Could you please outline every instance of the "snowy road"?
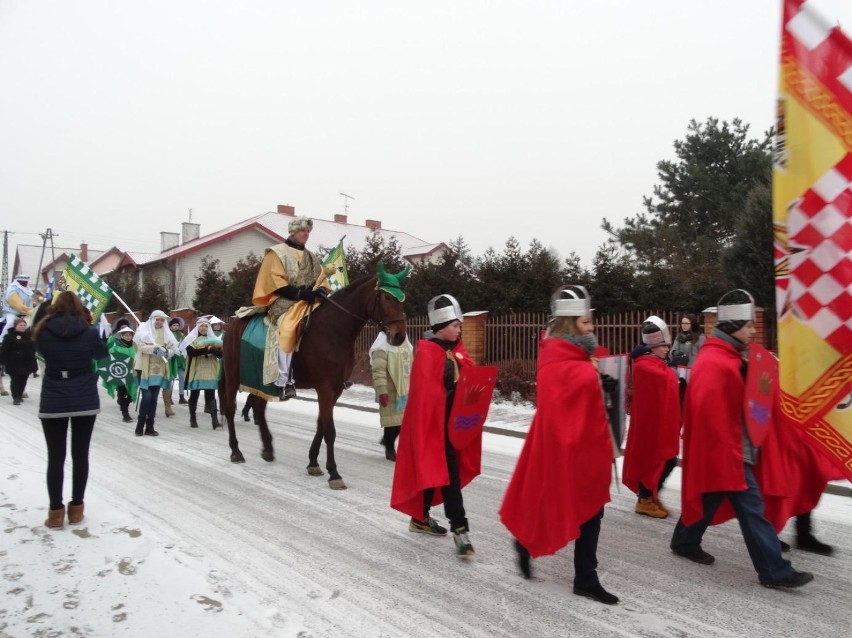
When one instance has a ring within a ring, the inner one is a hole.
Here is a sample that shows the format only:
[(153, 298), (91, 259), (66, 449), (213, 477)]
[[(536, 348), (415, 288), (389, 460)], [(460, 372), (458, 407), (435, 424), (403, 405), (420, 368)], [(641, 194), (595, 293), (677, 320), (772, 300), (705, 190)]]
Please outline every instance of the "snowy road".
[[(313, 434), (316, 404), (297, 400), (269, 409), (278, 459), (269, 465), (260, 459), (256, 427), (239, 420), (238, 433), (247, 464), (229, 464), (226, 432), (211, 430), (206, 415), (199, 430), (190, 430), (184, 405), (172, 419), (158, 418), (159, 438), (136, 437), (105, 394), (93, 441), (86, 519), (80, 527), (54, 531), (45, 529), (44, 445), (37, 413), (38, 380), (29, 382), (30, 400), (15, 408), (7, 396), (0, 400), (0, 592), (0, 636), (205, 636), (398, 637), (411, 636), (533, 637), (552, 636), (837, 636), (847, 633), (852, 617), (852, 498), (826, 494), (814, 516), (820, 538), (838, 547), (834, 558), (792, 551), (794, 567), (815, 572), (815, 582), (791, 593), (759, 587), (736, 523), (710, 529), (703, 546), (718, 558), (715, 566), (699, 566), (672, 555), (667, 546), (675, 520), (659, 521), (633, 514), (633, 497), (614, 491), (603, 522), (599, 553), (601, 582), (623, 600), (612, 608), (572, 595), (572, 548), (534, 562), (535, 580), (525, 582), (515, 568), (509, 536), (498, 520), (497, 511), (522, 440), (487, 434), (481, 475), (464, 491), (476, 554), (468, 563), (454, 557), (452, 540), (408, 533), (406, 518), (388, 507), (393, 465), (384, 459), (376, 414), (349, 409), (337, 409), (337, 461), (349, 490), (331, 491), (325, 479), (306, 475), (307, 447)], [(662, 498), (673, 510), (680, 510), (677, 470)], [(433, 513), (444, 523), (441, 508)]]

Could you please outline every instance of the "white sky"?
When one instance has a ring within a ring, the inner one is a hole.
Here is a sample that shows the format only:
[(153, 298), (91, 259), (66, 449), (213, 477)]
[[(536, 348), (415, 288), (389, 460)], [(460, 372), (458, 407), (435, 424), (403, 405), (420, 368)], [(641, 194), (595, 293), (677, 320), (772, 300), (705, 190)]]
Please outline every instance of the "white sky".
[[(493, 245), (499, 252), (512, 234), (526, 247), (534, 237), (564, 256), (575, 250), (587, 265), (605, 238), (599, 226), (603, 216), (617, 223), (641, 210), (642, 196), (652, 194), (658, 160), (673, 158), (672, 142), (683, 137), (690, 118), (744, 119), (756, 138), (771, 126), (776, 89), (781, 0), (665, 0), (437, 1), (417, 4), (387, 0), (292, 2), (280, 0), (150, 0), (140, 3), (105, 0), (0, 0), (0, 230), (10, 230), (10, 269), (16, 243), (41, 244), (39, 234), (52, 227), (60, 245), (158, 251), (160, 231), (177, 231), (191, 209), (204, 234), (288, 202), (302, 214), (328, 219), (344, 210), (342, 192), (351, 195), (349, 221), (381, 220), (384, 228), (403, 230), (432, 243), (463, 236), (477, 256)], [(852, 1), (811, 0), (827, 18), (852, 26)]]
[[(814, 582), (792, 593), (760, 588), (735, 521), (708, 530), (703, 547), (718, 557), (713, 567), (697, 566), (673, 555), (667, 547), (677, 516), (661, 521), (635, 515), (633, 493), (613, 488), (602, 527), (598, 556), (601, 582), (623, 600), (611, 608), (571, 595), (573, 544), (553, 556), (534, 560), (535, 580), (523, 581), (515, 567), (510, 537), (496, 515), (523, 440), (486, 433), (481, 474), (463, 493), (476, 555), (467, 562), (454, 557), (452, 540), (408, 533), (406, 517), (388, 507), (393, 470), (379, 443), (378, 414), (338, 407), (336, 459), (349, 489), (336, 492), (305, 472), (307, 450), (315, 428), (316, 403), (298, 400), (270, 406), (269, 414), (277, 457), (273, 464), (261, 461), (256, 426), (239, 421), (237, 431), (246, 464), (229, 463), (226, 431), (213, 431), (204, 417), (198, 429), (189, 428), (186, 406), (176, 405), (176, 417), (156, 420), (161, 436), (136, 438), (104, 391), (93, 438), (85, 520), (79, 525), (53, 531), (42, 527), (47, 506), (44, 441), (37, 415), (40, 381), (28, 381), (29, 399), (14, 407), (7, 396), (0, 401), (0, 573), (1, 579), (0, 636), (85, 636), (89, 638), (271, 638), (468, 636), (472, 638), (562, 637), (569, 626), (571, 636), (680, 636), (687, 638), (784, 635), (834, 638), (849, 632), (849, 575), (852, 570), (852, 498), (825, 494), (813, 516), (818, 537), (838, 548), (833, 557), (823, 557), (794, 550), (788, 555), (797, 569), (815, 572)], [(491, 408), (487, 424), (511, 429), (528, 425), (532, 410), (503, 404)], [(679, 470), (674, 470), (661, 497), (668, 507), (679, 513)], [(355, 386), (341, 397), (341, 403), (368, 404), (373, 398), (372, 388)], [(792, 522), (781, 537), (793, 543)], [(70, 460), (66, 467), (66, 496), (70, 488)], [(445, 523), (440, 506), (431, 513)]]

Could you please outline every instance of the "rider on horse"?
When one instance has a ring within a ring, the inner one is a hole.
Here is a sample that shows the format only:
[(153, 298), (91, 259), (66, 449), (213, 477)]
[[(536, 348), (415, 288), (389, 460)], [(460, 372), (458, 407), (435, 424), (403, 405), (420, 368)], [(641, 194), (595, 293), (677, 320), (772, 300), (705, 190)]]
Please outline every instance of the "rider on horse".
[(278, 375), (273, 384), (281, 388), (281, 400), (296, 397), (295, 385), (291, 375), (292, 356), (296, 346), (298, 325), (314, 304), (321, 302), (330, 290), (328, 283), (324, 281), (322, 264), (318, 257), (305, 247), (313, 226), (313, 220), (299, 216), (290, 221), (288, 227), (289, 237), (283, 242), (267, 249), (259, 270), (253, 294), (253, 305), (266, 309), (270, 326), (276, 326), (278, 330)]
[(5, 321), (5, 326), (0, 334), (0, 338), (4, 337), (7, 332), (13, 327), (15, 320), (19, 317), (26, 317), (32, 313), (34, 305), (33, 298), (33, 291), (29, 287), (28, 283), (30, 278), (28, 275), (18, 274), (6, 289), (3, 299), (3, 310)]

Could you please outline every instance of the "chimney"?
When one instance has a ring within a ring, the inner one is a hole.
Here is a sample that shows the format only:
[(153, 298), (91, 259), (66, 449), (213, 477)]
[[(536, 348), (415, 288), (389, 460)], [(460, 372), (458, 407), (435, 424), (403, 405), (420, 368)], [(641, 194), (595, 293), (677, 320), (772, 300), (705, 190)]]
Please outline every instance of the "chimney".
[(295, 207), (288, 205), (277, 205), (277, 212), (280, 214), (290, 216), (295, 216)]
[(175, 232), (161, 232), (161, 252), (164, 252), (170, 249), (178, 246), (180, 241), (180, 234)]
[(341, 214), (335, 214), (334, 217), (334, 221), (335, 223), (339, 223), (346, 224), (347, 222), (347, 215)]
[(88, 263), (88, 246), (86, 242), (81, 242), (80, 247), (80, 258), (84, 263)]
[(382, 228), (381, 221), (375, 220), (365, 219), (365, 226), (373, 230), (378, 230)]
[(182, 239), (181, 243), (185, 244), (199, 237), (200, 233), (200, 224), (188, 222), (182, 222)]

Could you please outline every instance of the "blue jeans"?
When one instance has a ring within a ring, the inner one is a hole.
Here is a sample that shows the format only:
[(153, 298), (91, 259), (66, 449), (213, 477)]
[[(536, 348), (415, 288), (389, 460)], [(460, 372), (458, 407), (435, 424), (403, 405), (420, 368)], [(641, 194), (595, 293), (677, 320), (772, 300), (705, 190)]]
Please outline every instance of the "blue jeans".
[(160, 390), (160, 386), (153, 386), (146, 389), (141, 389), (141, 396), (138, 411), (139, 418), (145, 418), (147, 422), (153, 424), (156, 414), (157, 403)]
[(780, 542), (773, 526), (764, 516), (764, 505), (760, 491), (750, 466), (745, 464), (746, 490), (741, 491), (704, 493), (702, 498), (704, 515), (700, 521), (690, 526), (685, 526), (680, 519), (676, 525), (670, 545), (674, 551), (691, 551), (699, 548), (704, 534), (713, 516), (724, 499), (729, 499), (735, 511), (750, 558), (762, 584), (774, 582), (792, 575), (794, 571), (790, 562), (784, 559), (781, 554)]

